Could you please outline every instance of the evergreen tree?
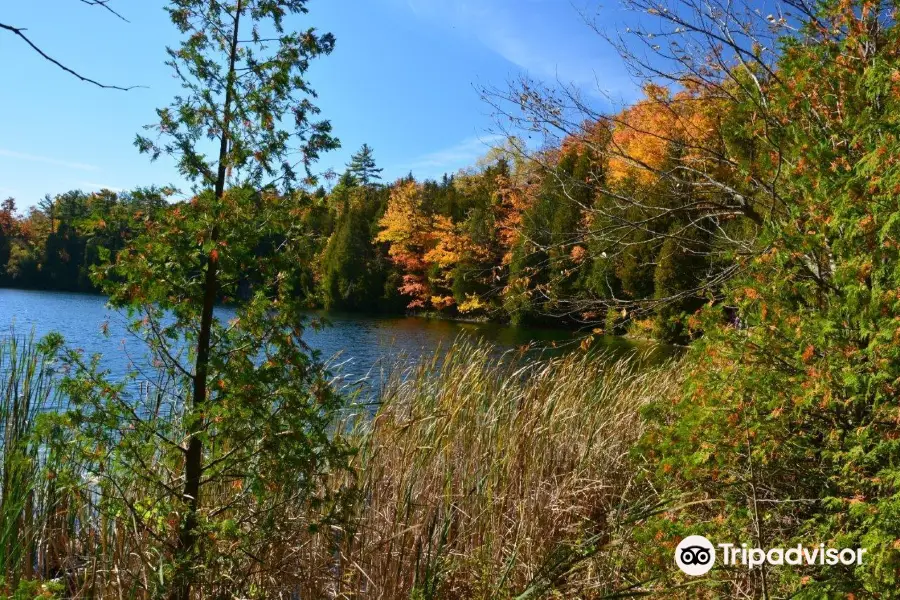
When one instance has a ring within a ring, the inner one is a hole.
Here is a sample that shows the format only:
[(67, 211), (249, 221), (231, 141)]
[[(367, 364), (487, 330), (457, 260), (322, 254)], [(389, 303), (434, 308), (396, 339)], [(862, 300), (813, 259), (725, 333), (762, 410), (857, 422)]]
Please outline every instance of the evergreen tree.
[(368, 226), (362, 213), (347, 203), (324, 252), (322, 262), (322, 274), (323, 302), (325, 309), (370, 309), (380, 294), (376, 291), (374, 295), (371, 281), (373, 274), (370, 270), (373, 250)]
[[(169, 49), (170, 63), (184, 89), (170, 107), (158, 109), (157, 140), (138, 135), (136, 147), (151, 156), (170, 155), (195, 188), (196, 196), (150, 223), (109, 268), (95, 274), (110, 294), (110, 302), (136, 316), (131, 329), (146, 342), (156, 365), (161, 369), (158, 402), (171, 403), (180, 417), (175, 431), (152, 417), (160, 408), (142, 407), (140, 397), (121, 402), (128, 383), (107, 382), (95, 364), (84, 364), (78, 353), (68, 353), (79, 375), (68, 382), (67, 391), (75, 406), (84, 406), (77, 424), (88, 431), (88, 445), (111, 447), (116, 470), (108, 474), (146, 482), (149, 496), (164, 514), (141, 509), (134, 524), (161, 544), (151, 549), (160, 559), (157, 594), (183, 600), (196, 596), (253, 595), (244, 561), (248, 556), (259, 562), (251, 569), (277, 567), (279, 558), (265, 555), (269, 542), (281, 533), (278, 512), (287, 503), (306, 502), (327, 511), (321, 483), (328, 472), (345, 464), (340, 440), (328, 427), (338, 400), (302, 339), (304, 314), (301, 291), (313, 252), (301, 228), (306, 195), (294, 193), (301, 167), (312, 185), (310, 167), (321, 151), (337, 146), (328, 121), (312, 121), (317, 112), (305, 74), (312, 59), (332, 52), (334, 37), (314, 31), (289, 32), (283, 27), (286, 16), (307, 14), (306, 0), (241, 0), (215, 4), (204, 0), (172, 0), (167, 11), (184, 39), (178, 49)], [(213, 310), (218, 301), (232, 302), (236, 317), (225, 324)], [(209, 155), (206, 139), (214, 139), (216, 154)], [(292, 132), (278, 128), (285, 121), (295, 126)], [(299, 150), (298, 164), (288, 159)], [(234, 490), (226, 500), (220, 492)]]
[(352, 156), (348, 165), (348, 170), (359, 183), (363, 186), (374, 184), (376, 180), (381, 180), (381, 174), (384, 168), (377, 168), (373, 153), (373, 149), (367, 144), (363, 144), (359, 151)]

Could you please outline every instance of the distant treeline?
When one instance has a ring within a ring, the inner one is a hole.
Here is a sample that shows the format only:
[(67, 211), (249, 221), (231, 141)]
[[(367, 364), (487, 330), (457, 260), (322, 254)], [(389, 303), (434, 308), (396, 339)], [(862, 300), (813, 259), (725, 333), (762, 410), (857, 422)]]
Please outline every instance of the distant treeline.
[[(667, 191), (660, 181), (631, 173), (626, 166), (597, 158), (585, 139), (567, 138), (557, 148), (526, 156), (517, 138), (490, 152), (475, 166), (438, 180), (417, 181), (412, 174), (391, 184), (383, 184), (370, 147), (364, 145), (331, 188), (297, 192), (293, 209), (317, 257), (312, 264), (297, 265), (308, 285), (304, 293), (311, 308), (387, 313), (417, 311), (524, 323), (585, 324), (610, 333), (623, 333), (628, 326), (664, 340), (686, 340), (686, 319), (705, 302), (697, 286), (711, 260), (701, 239), (686, 239), (687, 235), (658, 237), (630, 228), (615, 248), (608, 245), (609, 235), (598, 237), (597, 205), (605, 200), (611, 183), (643, 191), (649, 201), (665, 207)], [(0, 212), (0, 286), (89, 292), (98, 291), (90, 272), (106, 261), (114, 260), (119, 250), (159, 212), (178, 208), (166, 189), (141, 189), (127, 193), (74, 191), (45, 199), (22, 216), (11, 198), (5, 201)], [(673, 210), (671, 218), (654, 218), (653, 231), (677, 231), (679, 213)], [(649, 160), (665, 159), (666, 147), (648, 147)], [(616, 137), (598, 126), (585, 135)], [(647, 142), (628, 138), (618, 143)]]
[(143, 219), (170, 208), (165, 190), (150, 188), (119, 194), (106, 190), (98, 193), (68, 192), (52, 198), (47, 196), (23, 215), (18, 212), (15, 200), (10, 197), (0, 204), (0, 286), (65, 291), (93, 292), (97, 290), (90, 277), (92, 268), (112, 259), (132, 236), (140, 230)]

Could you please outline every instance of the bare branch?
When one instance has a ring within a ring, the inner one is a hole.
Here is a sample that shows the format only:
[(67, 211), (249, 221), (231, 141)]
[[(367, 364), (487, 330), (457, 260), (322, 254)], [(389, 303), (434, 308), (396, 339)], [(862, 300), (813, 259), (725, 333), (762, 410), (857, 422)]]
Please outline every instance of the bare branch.
[(108, 11), (120, 19), (125, 22), (130, 23), (130, 21), (108, 5), (109, 0), (80, 0), (81, 2), (91, 6), (100, 6)]
[(104, 89), (113, 89), (123, 91), (128, 91), (136, 88), (147, 87), (145, 86), (134, 86), (124, 87), (104, 84), (90, 78), (84, 76), (70, 68), (48, 55), (25, 35), (26, 29), (0, 23), (0, 29), (8, 31), (16, 35), (26, 42), (29, 46), (43, 58), (68, 73), (83, 81)]

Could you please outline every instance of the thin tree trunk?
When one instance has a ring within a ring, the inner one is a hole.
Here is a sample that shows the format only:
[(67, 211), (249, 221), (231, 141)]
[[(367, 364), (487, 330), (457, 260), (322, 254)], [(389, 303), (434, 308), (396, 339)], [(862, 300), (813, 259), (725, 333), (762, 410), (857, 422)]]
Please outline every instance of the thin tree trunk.
[[(207, 385), (213, 313), (218, 286), (218, 259), (215, 247), (219, 236), (218, 226), (214, 225), (210, 236), (213, 246), (207, 258), (200, 328), (198, 338), (192, 397), (190, 412), (193, 418), (189, 420), (190, 436), (185, 457), (185, 480), (183, 496), (187, 503), (187, 511), (179, 536), (179, 544), (176, 556), (178, 573), (172, 595), (173, 600), (189, 600), (191, 596), (193, 566), (188, 563), (193, 560), (198, 539), (197, 530), (200, 501), (200, 484), (203, 473), (203, 441), (194, 433), (202, 423), (202, 409), (207, 400)], [(229, 129), (231, 119), (238, 44), (239, 25), (242, 8), (242, 0), (238, 0), (235, 11), (224, 104), (215, 195), (217, 202), (224, 196), (228, 165)]]

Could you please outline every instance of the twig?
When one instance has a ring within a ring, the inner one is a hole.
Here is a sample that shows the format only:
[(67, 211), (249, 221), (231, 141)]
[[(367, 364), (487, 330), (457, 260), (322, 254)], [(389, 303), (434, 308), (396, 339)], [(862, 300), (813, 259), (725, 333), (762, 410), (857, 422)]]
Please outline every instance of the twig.
[(94, 6), (100, 6), (108, 11), (126, 23), (130, 23), (130, 21), (123, 16), (112, 8), (108, 6), (108, 0), (79, 0), (82, 2), (89, 5)]

